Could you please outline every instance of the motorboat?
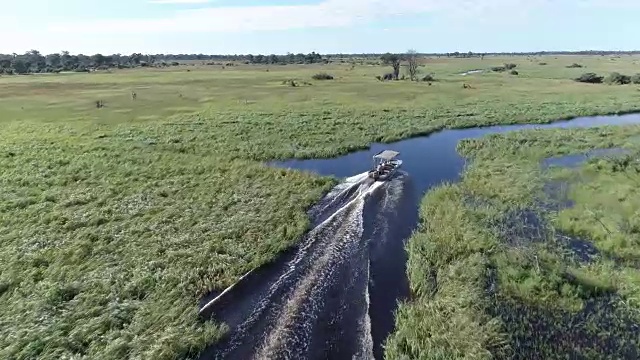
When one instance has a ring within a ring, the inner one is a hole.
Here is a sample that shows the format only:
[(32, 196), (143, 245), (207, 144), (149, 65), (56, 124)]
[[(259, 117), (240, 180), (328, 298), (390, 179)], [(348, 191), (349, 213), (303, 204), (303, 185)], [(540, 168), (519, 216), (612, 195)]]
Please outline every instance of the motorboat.
[(385, 150), (373, 156), (373, 169), (369, 173), (369, 177), (377, 181), (385, 181), (391, 178), (395, 172), (399, 169), (403, 162), (403, 161), (396, 157), (401, 153), (391, 150)]

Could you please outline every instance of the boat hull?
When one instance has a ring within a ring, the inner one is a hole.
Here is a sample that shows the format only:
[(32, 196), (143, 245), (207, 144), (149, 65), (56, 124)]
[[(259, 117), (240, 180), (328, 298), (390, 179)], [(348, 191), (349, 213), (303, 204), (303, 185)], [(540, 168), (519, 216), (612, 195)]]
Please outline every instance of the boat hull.
[(402, 160), (394, 160), (388, 163), (392, 166), (390, 168), (385, 170), (381, 172), (375, 170), (369, 171), (369, 177), (377, 181), (384, 181), (388, 180), (396, 173), (403, 163)]

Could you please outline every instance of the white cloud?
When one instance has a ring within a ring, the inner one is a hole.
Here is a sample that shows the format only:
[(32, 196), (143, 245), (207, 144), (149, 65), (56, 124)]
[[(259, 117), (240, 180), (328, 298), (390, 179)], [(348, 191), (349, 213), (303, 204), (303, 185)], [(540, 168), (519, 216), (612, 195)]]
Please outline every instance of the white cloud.
[[(50, 24), (48, 30), (53, 32), (74, 33), (79, 31), (85, 33), (174, 33), (197, 32), (232, 32), (278, 30), (325, 27), (342, 27), (371, 22), (382, 18), (429, 13), (437, 13), (437, 20), (440, 24), (444, 20), (454, 21), (512, 23), (526, 20), (528, 11), (543, 8), (553, 8), (553, 1), (549, 0), (358, 0), (324, 0), (318, 4), (292, 5), (226, 6), (176, 11), (173, 15), (157, 18), (127, 18), (69, 22)], [(608, 6), (618, 3), (630, 6), (632, 0), (567, 0), (579, 4), (590, 2)], [(148, 0), (155, 3), (204, 3), (210, 0)]]
[[(55, 32), (114, 33), (141, 32), (145, 33), (176, 32), (225, 32), (296, 29), (314, 27), (341, 27), (374, 20), (385, 17), (421, 13), (441, 7), (438, 1), (430, 0), (326, 0), (318, 4), (283, 6), (248, 6), (244, 7), (234, 6), (178, 11), (172, 16), (161, 18), (153, 18), (95, 20), (84, 22), (66, 22), (49, 25), (49, 30)], [(155, 0), (159, 1), (193, 1), (191, 0)]]
[(210, 0), (149, 0), (148, 2), (152, 4), (202, 4), (209, 3), (212, 1)]
[[(0, 49), (4, 51), (21, 51), (36, 48), (46, 51), (58, 51), (65, 48), (88, 52), (106, 52), (112, 49), (125, 52), (153, 50), (186, 49), (188, 44), (195, 49), (234, 49), (254, 49), (257, 45), (272, 51), (293, 46), (274, 42), (295, 38), (302, 44), (315, 41), (304, 37), (302, 32), (293, 31), (287, 35), (276, 31), (311, 28), (338, 28), (346, 35), (337, 41), (331, 40), (325, 47), (330, 51), (341, 46), (345, 48), (367, 47), (363, 43), (374, 44), (378, 41), (367, 37), (363, 29), (391, 37), (396, 32), (403, 32), (402, 27), (414, 27), (430, 34), (414, 41), (423, 41), (423, 46), (428, 48), (435, 41), (447, 42), (447, 47), (464, 48), (466, 39), (481, 34), (497, 34), (505, 41), (509, 41), (512, 32), (543, 26), (548, 22), (556, 23), (565, 16), (562, 12), (569, 8), (583, 7), (582, 11), (597, 12), (601, 9), (617, 8), (630, 10), (640, 8), (640, 0), (563, 0), (562, 4), (554, 0), (318, 0), (317, 4), (295, 5), (224, 6), (209, 5), (204, 8), (174, 11), (153, 17), (141, 15), (134, 17), (123, 15), (117, 18), (89, 19), (80, 17), (44, 19), (40, 18), (0, 15), (0, 33), (12, 34), (0, 43)], [(275, 31), (278, 39), (267, 45), (251, 43), (255, 34), (250, 31)], [(212, 3), (216, 0), (141, 0), (161, 4)], [(361, 25), (391, 18), (400, 19), (392, 25), (385, 24), (386, 31)], [(478, 38), (478, 47), (493, 46), (490, 39)], [(412, 15), (427, 15), (419, 24)], [(235, 44), (233, 38), (245, 39), (241, 44)], [(408, 23), (402, 25), (402, 19), (411, 19)]]

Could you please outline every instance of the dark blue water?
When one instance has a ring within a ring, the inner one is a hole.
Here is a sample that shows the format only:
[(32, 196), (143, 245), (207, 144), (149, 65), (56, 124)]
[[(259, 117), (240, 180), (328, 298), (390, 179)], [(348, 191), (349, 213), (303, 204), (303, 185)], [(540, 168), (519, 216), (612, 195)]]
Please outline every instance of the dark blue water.
[[(215, 292), (203, 300), (201, 315), (226, 324), (231, 328), (225, 339), (211, 346), (202, 354), (201, 359), (250, 359), (267, 357), (271, 359), (381, 359), (384, 353), (383, 344), (394, 328), (394, 313), (399, 301), (406, 300), (410, 294), (406, 272), (407, 255), (404, 249), (405, 242), (416, 228), (419, 219), (418, 212), (419, 203), (428, 190), (445, 182), (459, 181), (466, 160), (456, 152), (459, 140), (510, 131), (537, 128), (561, 128), (640, 123), (639, 115), (582, 118), (545, 125), (518, 125), (442, 131), (428, 136), (387, 144), (374, 144), (368, 149), (332, 159), (291, 160), (269, 163), (274, 166), (310, 171), (346, 179), (310, 210), (313, 227), (296, 246), (277, 260), (256, 270), (220, 299)], [(376, 182), (367, 178), (366, 173), (372, 165), (372, 155), (386, 149), (398, 150), (404, 163), (402, 169), (388, 182)]]
[(341, 178), (368, 171), (372, 165), (372, 156), (383, 150), (389, 149), (401, 152), (399, 158), (404, 161), (402, 169), (410, 175), (414, 189), (416, 208), (424, 194), (431, 188), (445, 182), (458, 182), (466, 161), (456, 150), (457, 145), (460, 140), (472, 138), (478, 138), (486, 135), (521, 130), (543, 128), (547, 129), (556, 128), (583, 128), (609, 125), (640, 124), (640, 114), (628, 114), (630, 115), (584, 117), (542, 125), (513, 125), (441, 131), (427, 136), (410, 139), (389, 144), (372, 143), (368, 150), (360, 151), (330, 159), (291, 160), (270, 163), (279, 167), (311, 171), (326, 176), (334, 175)]
[[(381, 358), (383, 342), (393, 330), (393, 314), (397, 306), (397, 302), (404, 300), (409, 296), (406, 278), (406, 254), (404, 250), (405, 241), (417, 227), (419, 205), (425, 193), (434, 187), (447, 182), (451, 183), (459, 181), (467, 160), (456, 151), (457, 145), (463, 139), (478, 138), (486, 135), (530, 129), (584, 128), (611, 125), (640, 124), (640, 114), (629, 114), (618, 116), (606, 116), (582, 117), (550, 124), (490, 126), (490, 127), (440, 131), (427, 136), (409, 139), (389, 144), (372, 143), (369, 149), (330, 159), (287, 160), (269, 163), (274, 166), (315, 172), (321, 175), (344, 178), (370, 170), (372, 163), (372, 156), (386, 149), (394, 150), (400, 152), (399, 158), (404, 161), (402, 168), (405, 174), (403, 197), (400, 203), (404, 204), (399, 214), (393, 218), (393, 228), (388, 230), (384, 247), (371, 252), (370, 309), (371, 325), (376, 358)], [(548, 160), (547, 165), (576, 163), (585, 157), (578, 154), (576, 158), (568, 157)], [(602, 154), (619, 150), (600, 150)], [(390, 299), (389, 294), (395, 297)]]
[(542, 168), (556, 167), (573, 168), (580, 166), (585, 162), (592, 158), (616, 156), (629, 154), (628, 150), (620, 148), (613, 148), (609, 149), (593, 149), (588, 152), (579, 154), (574, 154), (548, 158), (542, 161)]
[[(591, 159), (613, 157), (630, 154), (627, 149), (619, 148), (610, 148), (608, 149), (593, 149), (583, 153), (552, 157), (543, 160), (541, 163), (542, 169), (548, 169), (552, 167), (571, 168), (572, 169), (581, 166)], [(599, 256), (600, 252), (592, 242), (575, 236), (569, 236), (557, 231), (555, 235), (559, 244), (564, 244), (565, 248), (572, 254), (574, 258), (583, 263), (589, 263)], [(575, 204), (569, 197), (570, 182), (563, 180), (556, 180), (545, 183), (545, 192), (552, 198), (553, 202), (550, 210), (560, 211), (564, 209), (573, 207)]]

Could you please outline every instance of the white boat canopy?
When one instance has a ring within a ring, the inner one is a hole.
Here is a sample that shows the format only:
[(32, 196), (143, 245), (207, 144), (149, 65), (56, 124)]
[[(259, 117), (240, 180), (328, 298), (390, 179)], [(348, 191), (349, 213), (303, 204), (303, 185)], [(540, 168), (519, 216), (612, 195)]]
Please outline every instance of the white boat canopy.
[(390, 150), (386, 150), (374, 156), (374, 158), (388, 161), (392, 160), (400, 154), (401, 153), (394, 151)]

